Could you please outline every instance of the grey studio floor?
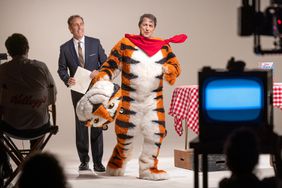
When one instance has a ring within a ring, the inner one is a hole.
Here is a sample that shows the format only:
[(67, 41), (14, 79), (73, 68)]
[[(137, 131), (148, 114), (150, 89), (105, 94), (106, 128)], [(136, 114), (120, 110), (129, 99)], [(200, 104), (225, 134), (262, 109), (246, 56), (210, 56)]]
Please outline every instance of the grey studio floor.
[[(104, 174), (98, 174), (92, 173), (85, 175), (80, 176), (77, 170), (77, 160), (75, 155), (69, 154), (70, 155), (63, 154), (65, 155), (60, 157), (63, 161), (69, 184), (73, 188), (95, 188), (93, 187), (108, 188), (120, 187), (127, 188), (137, 187), (156, 188), (163, 187), (172, 188), (194, 188), (194, 175), (193, 171), (175, 167), (174, 164), (174, 157), (159, 157), (159, 167), (168, 171), (170, 178), (169, 180), (159, 181), (151, 181), (138, 179), (138, 161), (137, 157), (132, 159), (128, 164), (126, 171), (125, 176), (121, 177), (117, 177), (107, 176)], [(273, 170), (269, 163), (269, 155), (260, 155), (259, 165), (257, 167), (256, 174), (261, 178), (274, 175)], [(208, 172), (208, 181), (209, 187), (217, 187), (219, 182), (222, 178), (230, 175), (230, 171), (218, 171), (214, 172)], [(203, 173), (200, 173), (200, 181)], [(103, 162), (106, 164), (106, 161)]]
[[(161, 187), (168, 188), (194, 188), (194, 173), (193, 171), (175, 167), (174, 164), (174, 156), (173, 152), (176, 147), (171, 145), (163, 149), (160, 154), (158, 167), (168, 172), (170, 177), (168, 180), (158, 181), (151, 181), (138, 179), (138, 158), (140, 150), (136, 149), (131, 160), (129, 162), (125, 172), (125, 176), (121, 177), (106, 176), (105, 173), (97, 174), (92, 171), (91, 173), (84, 175), (79, 175), (78, 170), (79, 160), (74, 146), (72, 142), (65, 142), (65, 148), (53, 147), (56, 145), (56, 141), (51, 142), (45, 150), (56, 155), (64, 168), (70, 188), (139, 188), (143, 187), (150, 188), (157, 188)], [(274, 176), (273, 168), (270, 165), (269, 155), (260, 155), (259, 162), (256, 168), (256, 173), (259, 178)], [(208, 172), (208, 184), (210, 188), (218, 187), (218, 182), (224, 177), (228, 177), (231, 173), (228, 171)], [(104, 151), (103, 164), (106, 165), (111, 153), (112, 149), (106, 149), (110, 146), (106, 144)], [(202, 187), (202, 173), (199, 173), (200, 187)], [(137, 141), (136, 145), (141, 145)], [(92, 167), (93, 163), (89, 165)]]

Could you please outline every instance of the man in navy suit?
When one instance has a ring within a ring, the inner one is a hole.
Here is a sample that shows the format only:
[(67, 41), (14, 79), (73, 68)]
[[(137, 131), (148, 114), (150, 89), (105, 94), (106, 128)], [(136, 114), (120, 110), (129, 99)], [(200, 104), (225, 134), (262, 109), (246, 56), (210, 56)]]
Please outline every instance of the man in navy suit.
[[(100, 43), (99, 39), (88, 37), (84, 35), (84, 21), (82, 17), (78, 15), (74, 15), (69, 17), (68, 22), (68, 27), (73, 36), (74, 37), (62, 45), (61, 45), (60, 49), (58, 73), (61, 79), (68, 87), (76, 84), (76, 80), (74, 79), (74, 75), (79, 65), (80, 66), (88, 70), (92, 71), (90, 77), (93, 78), (97, 71), (106, 60), (108, 58), (105, 54), (104, 50)], [(76, 129), (76, 145), (81, 164), (80, 163), (79, 170), (81, 172), (89, 170), (89, 161), (90, 159), (88, 154), (89, 148), (89, 143), (88, 128), (84, 126), (84, 122), (80, 122), (75, 112)], [(104, 172), (105, 168), (102, 163), (103, 149), (103, 138), (102, 129), (92, 127), (90, 134), (90, 141), (92, 153), (92, 157), (94, 165), (94, 170), (98, 172)], [(76, 105), (77, 103), (83, 95), (77, 92), (72, 90), (71, 93), (74, 110), (75, 111)]]

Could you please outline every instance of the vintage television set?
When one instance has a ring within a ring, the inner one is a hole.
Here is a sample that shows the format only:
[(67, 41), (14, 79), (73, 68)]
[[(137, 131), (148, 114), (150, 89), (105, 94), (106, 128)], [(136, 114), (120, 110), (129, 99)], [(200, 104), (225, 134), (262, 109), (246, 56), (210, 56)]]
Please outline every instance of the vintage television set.
[(204, 68), (198, 73), (199, 89), (199, 134), (200, 142), (205, 143), (223, 143), (229, 134), (235, 129), (242, 127), (249, 127), (260, 133), (260, 134), (267, 130), (273, 129), (273, 122), (272, 87), (273, 83), (272, 76), (272, 72), (268, 70), (249, 70), (237, 71), (221, 70), (208, 68)]

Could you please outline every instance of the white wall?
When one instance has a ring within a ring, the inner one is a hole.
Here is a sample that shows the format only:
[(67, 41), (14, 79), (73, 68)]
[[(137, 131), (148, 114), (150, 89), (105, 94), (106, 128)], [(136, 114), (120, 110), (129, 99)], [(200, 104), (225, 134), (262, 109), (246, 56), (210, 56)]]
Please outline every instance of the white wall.
[[(107, 53), (120, 38), (126, 33), (138, 33), (137, 23), (141, 14), (146, 13), (154, 13), (158, 19), (158, 23), (155, 35), (164, 38), (168, 38), (175, 34), (186, 33), (189, 37), (187, 42), (183, 44), (172, 44), (175, 53), (181, 62), (182, 74), (174, 86), (165, 85), (165, 108), (168, 113), (171, 96), (174, 88), (181, 85), (197, 84), (197, 73), (200, 68), (207, 65), (217, 68), (224, 68), (228, 59), (233, 56), (246, 62), (248, 68), (256, 68), (259, 61), (276, 61), (274, 74), (275, 82), (281, 82), (282, 68), (281, 55), (257, 56), (253, 53), (253, 37), (241, 37), (237, 36), (237, 9), (242, 1), (228, 0), (149, 0), (136, 1), (132, 0), (82, 0), (78, 1), (72, 0), (0, 0), (0, 53), (6, 52), (4, 44), (7, 37), (16, 32), (24, 34), (30, 42), (30, 50), (29, 57), (46, 62), (56, 82), (58, 89), (58, 123), (61, 127), (58, 135), (54, 137), (48, 147), (59, 152), (68, 151), (75, 153), (74, 122), (74, 115), (69, 91), (58, 77), (57, 72), (59, 45), (72, 38), (67, 27), (67, 18), (73, 14), (80, 14), (85, 20), (86, 34), (100, 39)], [(166, 115), (168, 134), (162, 147), (161, 156), (167, 155), (172, 156), (174, 148), (184, 148), (184, 136), (180, 137), (175, 133), (172, 116)], [(105, 160), (109, 157), (116, 140), (112, 125), (109, 130), (104, 132), (105, 152)], [(282, 112), (275, 109), (275, 129), (282, 132), (280, 127)], [(268, 5), (269, 0), (262, 0), (262, 7)]]

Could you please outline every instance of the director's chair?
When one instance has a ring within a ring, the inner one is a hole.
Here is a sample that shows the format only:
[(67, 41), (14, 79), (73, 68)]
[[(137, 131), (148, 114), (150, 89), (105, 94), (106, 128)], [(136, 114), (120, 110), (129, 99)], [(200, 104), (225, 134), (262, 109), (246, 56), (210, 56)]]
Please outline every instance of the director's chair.
[[(1, 117), (0, 122), (0, 147), (5, 151), (15, 164), (13, 171), (9, 177), (4, 181), (4, 177), (0, 177), (2, 184), (0, 187), (7, 187), (15, 178), (19, 173), (22, 167), (23, 163), (31, 154), (35, 152), (42, 151), (52, 136), (58, 132), (58, 127), (56, 123), (56, 110), (55, 99), (56, 95), (54, 86), (36, 91), (30, 92), (32, 91), (13, 89), (6, 85), (2, 85), (0, 89), (0, 113)], [(38, 108), (38, 110), (48, 113), (48, 123), (35, 129), (21, 130), (16, 129), (6, 123), (4, 118), (5, 110), (9, 110), (18, 109), (25, 111), (31, 108)], [(23, 144), (19, 144), (18, 141), (23, 142), (26, 140), (36, 140), (32, 147), (28, 149), (24, 148)], [(0, 176), (3, 175), (0, 171)], [(1, 160), (0, 163), (1, 166)]]

